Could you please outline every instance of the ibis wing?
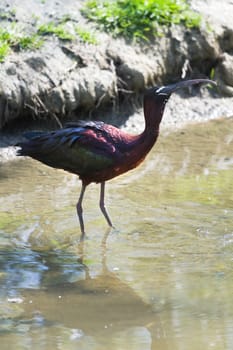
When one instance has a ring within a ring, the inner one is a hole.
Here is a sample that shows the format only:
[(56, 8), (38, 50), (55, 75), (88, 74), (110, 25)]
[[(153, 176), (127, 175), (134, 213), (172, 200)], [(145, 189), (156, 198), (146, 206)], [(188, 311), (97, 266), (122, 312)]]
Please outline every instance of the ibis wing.
[(65, 124), (65, 128), (74, 128), (81, 127), (91, 129), (103, 130), (104, 129), (104, 125), (107, 125), (102, 121), (91, 121), (80, 120), (72, 122), (68, 122)]
[(117, 153), (114, 146), (106, 140), (104, 136), (99, 129), (97, 130), (85, 127), (71, 127), (51, 132), (41, 133), (37, 132), (28, 134), (25, 135), (30, 139), (27, 141), (19, 144), (20, 149), (17, 155), (24, 155), (29, 156), (55, 168), (61, 168), (80, 175), (87, 175), (93, 172), (108, 168), (112, 165), (117, 157)]

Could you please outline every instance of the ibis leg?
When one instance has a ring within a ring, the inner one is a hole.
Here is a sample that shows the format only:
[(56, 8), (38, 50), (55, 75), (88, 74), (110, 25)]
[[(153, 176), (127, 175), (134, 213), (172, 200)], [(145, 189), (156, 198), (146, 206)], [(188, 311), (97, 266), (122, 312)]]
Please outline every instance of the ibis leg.
[(84, 238), (85, 234), (84, 224), (83, 215), (82, 203), (86, 187), (86, 186), (82, 181), (82, 185), (80, 194), (79, 199), (76, 206), (77, 210), (77, 213), (79, 220), (81, 232), (81, 241)]
[(109, 226), (111, 227), (113, 226), (110, 218), (106, 210), (104, 201), (105, 193), (105, 182), (103, 182), (101, 183), (100, 194), (100, 200), (99, 205), (102, 212)]

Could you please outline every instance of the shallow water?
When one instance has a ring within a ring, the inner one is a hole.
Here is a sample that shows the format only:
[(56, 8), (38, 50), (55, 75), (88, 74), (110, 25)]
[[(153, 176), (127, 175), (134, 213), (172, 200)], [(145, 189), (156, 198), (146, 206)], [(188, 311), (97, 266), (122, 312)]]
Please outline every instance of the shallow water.
[(12, 162), (0, 166), (0, 349), (62, 349), (165, 350), (233, 349), (233, 343), (233, 124), (233, 118), (193, 126), (161, 137), (148, 158), (141, 167), (107, 184), (106, 203), (116, 228), (109, 232), (98, 208), (99, 187), (94, 184), (88, 187), (84, 205), (84, 212), (88, 239), (81, 245), (78, 241), (80, 234), (75, 210), (80, 184), (76, 177), (61, 171), (54, 170), (28, 159)]

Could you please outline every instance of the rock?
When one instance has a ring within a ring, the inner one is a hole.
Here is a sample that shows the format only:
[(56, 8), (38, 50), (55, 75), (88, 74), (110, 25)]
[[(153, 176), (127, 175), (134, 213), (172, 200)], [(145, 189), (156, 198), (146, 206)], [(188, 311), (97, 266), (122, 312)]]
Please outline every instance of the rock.
[(161, 70), (159, 65), (157, 56), (152, 57), (143, 53), (143, 52), (136, 47), (131, 47), (126, 45), (121, 41), (118, 40), (111, 45), (111, 47), (106, 49), (106, 55), (113, 61), (116, 71), (118, 81), (120, 88), (131, 91), (137, 93), (142, 91), (148, 86), (153, 85), (161, 74)]
[(102, 103), (105, 104), (110, 102), (116, 95), (116, 75), (107, 70), (101, 70), (95, 67), (89, 67), (75, 70), (64, 80), (60, 82), (59, 86), (56, 86), (48, 90), (43, 99), (43, 103), (45, 107), (45, 111), (59, 115), (60, 117), (71, 113), (77, 109), (83, 108), (85, 110), (91, 110), (97, 108), (99, 108)]
[(227, 52), (232, 54), (233, 52), (233, 28), (224, 28), (226, 27), (222, 28), (221, 34), (219, 36), (219, 40), (221, 48), (223, 52)]
[[(217, 37), (213, 32), (209, 32), (203, 29), (188, 29), (178, 26), (172, 26), (168, 31), (165, 38), (161, 40), (160, 45), (158, 49), (161, 54), (165, 55), (163, 59), (165, 63), (165, 74), (169, 80), (179, 77), (183, 78), (187, 75), (188, 76), (195, 74), (201, 74), (204, 76), (208, 76), (211, 68), (215, 63), (221, 52)], [(186, 72), (183, 71), (185, 63), (189, 62), (186, 68)]]
[(222, 55), (222, 59), (221, 61), (218, 65), (216, 69), (215, 77), (217, 78), (219, 87), (223, 94), (233, 97), (233, 56), (228, 54), (229, 53), (225, 53)]

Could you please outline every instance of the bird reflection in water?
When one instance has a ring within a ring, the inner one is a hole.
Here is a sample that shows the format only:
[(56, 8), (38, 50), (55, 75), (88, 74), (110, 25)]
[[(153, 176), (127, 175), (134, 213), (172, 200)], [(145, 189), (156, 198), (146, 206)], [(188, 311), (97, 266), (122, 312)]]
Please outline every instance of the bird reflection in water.
[[(43, 256), (44, 268), (39, 289), (29, 289), (25, 288), (21, 291), (24, 301), (23, 305), (24, 311), (22, 319), (24, 323), (35, 318), (40, 320), (39, 326), (40, 333), (49, 334), (49, 329), (55, 325), (65, 329), (78, 330), (78, 334), (81, 334), (84, 342), (91, 337), (93, 342), (100, 345), (103, 341), (110, 344), (116, 340), (124, 342), (126, 334), (130, 335), (134, 334), (132, 341), (142, 341), (141, 337), (149, 344), (143, 348), (153, 349), (152, 345), (160, 330), (161, 325), (159, 319), (159, 315), (153, 311), (153, 307), (149, 304), (143, 301), (141, 297), (126, 283), (122, 281), (117, 271), (109, 271), (107, 264), (106, 242), (110, 230), (108, 230), (105, 235), (101, 245), (101, 260), (102, 268), (100, 274), (92, 276), (89, 268), (84, 261), (89, 259), (85, 252), (85, 247), (86, 241), (80, 242), (78, 246), (78, 263), (79, 279), (73, 282), (65, 281), (66, 275), (62, 280), (62, 270), (67, 268), (66, 263), (61, 266), (62, 256), (54, 256), (51, 254)], [(46, 338), (44, 335), (42, 343), (46, 344)], [(57, 276), (58, 270), (61, 276)], [(126, 343), (130, 343), (129, 337)]]

